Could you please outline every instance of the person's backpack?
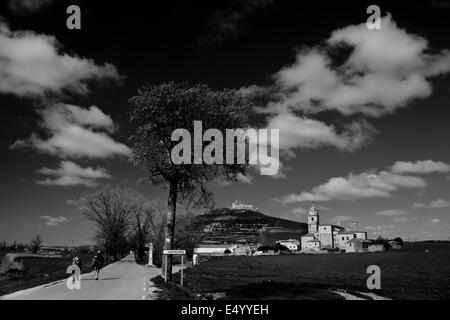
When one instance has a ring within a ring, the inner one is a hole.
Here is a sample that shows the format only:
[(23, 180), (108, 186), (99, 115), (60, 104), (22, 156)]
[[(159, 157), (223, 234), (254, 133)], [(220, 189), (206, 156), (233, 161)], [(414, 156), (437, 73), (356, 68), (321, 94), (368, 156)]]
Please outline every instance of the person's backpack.
[(99, 263), (97, 255), (96, 254), (93, 258), (92, 262), (92, 266), (98, 265)]

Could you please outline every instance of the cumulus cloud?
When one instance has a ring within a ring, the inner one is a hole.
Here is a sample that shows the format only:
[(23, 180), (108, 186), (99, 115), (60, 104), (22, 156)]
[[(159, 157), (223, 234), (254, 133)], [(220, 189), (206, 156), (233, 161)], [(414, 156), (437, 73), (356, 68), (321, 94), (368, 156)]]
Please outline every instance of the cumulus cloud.
[(73, 206), (78, 206), (79, 204), (79, 200), (78, 200), (69, 199), (65, 201), (66, 205)]
[(408, 173), (420, 174), (441, 173), (446, 173), (450, 172), (450, 164), (442, 162), (429, 160), (424, 161), (408, 162), (403, 161), (399, 161), (394, 164), (391, 168), (392, 172), (401, 174)]
[[(392, 113), (416, 99), (428, 97), (432, 92), (431, 78), (450, 72), (450, 50), (433, 51), (426, 39), (398, 27), (389, 15), (382, 19), (382, 29), (375, 32), (368, 29), (365, 23), (349, 26), (332, 32), (323, 45), (298, 50), (294, 64), (283, 67), (273, 75), (273, 84), (266, 86), (253, 85), (241, 89), (241, 93), (251, 100), (258, 101), (256, 110), (267, 115), (267, 127), (280, 129), (280, 148), (292, 156), (296, 148), (308, 148), (313, 149), (326, 146), (331, 146), (343, 151), (353, 151), (366, 145), (372, 140), (376, 130), (366, 121), (364, 117), (378, 117)], [(344, 117), (357, 115), (361, 118), (347, 124), (343, 120), (338, 124), (328, 124), (313, 117), (325, 111), (333, 111)], [(343, 62), (337, 62), (336, 56), (344, 58)]]
[(331, 219), (330, 222), (336, 224), (340, 226), (342, 226), (343, 223), (348, 223), (353, 222), (357, 220), (355, 217), (346, 215), (338, 215)]
[(416, 219), (418, 218), (414, 217), (397, 216), (393, 218), (395, 222), (401, 223), (412, 222), (418, 220)]
[(377, 213), (376, 214), (376, 215), (381, 216), (388, 216), (393, 217), (402, 216), (406, 214), (405, 212), (400, 210), (395, 209), (391, 209), (389, 210), (384, 210)]
[(66, 217), (62, 216), (55, 217), (51, 216), (40, 216), (40, 219), (44, 220), (46, 226), (50, 226), (52, 227), (59, 226), (60, 224), (69, 222), (69, 221)]
[(326, 146), (332, 146), (338, 149), (352, 151), (361, 147), (370, 142), (372, 136), (375, 131), (373, 127), (365, 121), (355, 122), (345, 126), (340, 132), (332, 125), (328, 125), (321, 121), (305, 117), (295, 115), (291, 113), (284, 113), (275, 116), (269, 119), (267, 127), (270, 129), (280, 129), (280, 149), (286, 151), (291, 151), (297, 148), (314, 149)]
[(449, 201), (442, 199), (438, 199), (427, 203), (420, 203), (418, 202), (413, 204), (412, 207), (416, 209), (422, 208), (431, 209), (435, 209), (446, 208), (450, 207), (450, 201)]
[[(4, 22), (0, 21), (0, 79), (0, 93), (12, 94), (22, 97), (41, 97), (49, 93), (60, 93), (64, 90), (81, 94), (88, 94), (88, 82), (93, 80), (98, 81), (106, 79), (120, 80), (120, 76), (116, 68), (112, 64), (97, 65), (93, 60), (69, 54), (63, 52), (61, 44), (54, 37), (40, 34), (30, 31), (12, 31)], [(34, 1), (26, 1), (22, 3), (34, 3)]]
[[(294, 63), (282, 68), (273, 75), (273, 83), (266, 86), (253, 85), (240, 89), (243, 95), (257, 104), (256, 110), (266, 115), (268, 127), (280, 129), (280, 148), (292, 156), (295, 148), (308, 148), (313, 149), (326, 146), (331, 146), (343, 151), (353, 151), (370, 143), (377, 131), (367, 122), (366, 117), (378, 117), (393, 113), (397, 110), (405, 107), (413, 100), (430, 96), (432, 92), (431, 78), (450, 72), (450, 50), (434, 50), (425, 38), (408, 32), (397, 25), (389, 15), (382, 19), (382, 30), (370, 31), (365, 24), (353, 25), (332, 32), (323, 44), (298, 50)], [(325, 111), (331, 111), (342, 117), (339, 123), (330, 124), (314, 118)], [(361, 118), (347, 124), (345, 119), (356, 115)]]
[(438, 218), (434, 218), (430, 220), (429, 223), (431, 225), (436, 225), (440, 223), (440, 219)]
[(41, 127), (50, 135), (48, 139), (41, 139), (35, 132), (28, 139), (16, 141), (10, 148), (17, 149), (26, 147), (30, 147), (40, 152), (58, 156), (64, 158), (79, 158), (83, 157), (94, 158), (107, 158), (115, 156), (129, 156), (131, 152), (129, 148), (123, 144), (113, 140), (108, 134), (114, 132), (115, 126), (112, 119), (98, 108), (93, 106), (88, 109), (84, 109), (78, 106), (63, 104), (59, 104), (50, 107), (44, 110), (38, 111), (42, 118)]
[(36, 172), (43, 175), (54, 177), (52, 178), (47, 178), (43, 180), (38, 180), (37, 184), (48, 186), (59, 186), (68, 187), (82, 185), (88, 187), (93, 187), (97, 186), (97, 179), (108, 179), (112, 177), (109, 174), (105, 169), (100, 167), (95, 169), (91, 167), (83, 168), (76, 164), (70, 161), (61, 161), (58, 169), (53, 169), (44, 167)]
[(286, 204), (299, 202), (320, 201), (343, 200), (351, 200), (369, 198), (388, 198), (392, 196), (392, 193), (402, 189), (423, 189), (426, 185), (426, 181), (419, 177), (401, 175), (385, 171), (378, 172), (366, 172), (359, 174), (350, 174), (346, 177), (336, 177), (332, 178), (327, 182), (314, 188), (310, 191), (304, 191), (299, 194), (290, 194), (274, 200), (274, 201), (282, 204)]
[[(428, 97), (433, 90), (429, 78), (450, 72), (450, 51), (446, 50), (430, 54), (431, 48), (426, 38), (411, 34), (397, 26), (390, 16), (382, 18), (382, 29), (375, 32), (368, 29), (365, 23), (351, 26), (332, 32), (324, 47), (317, 47), (299, 50), (294, 64), (283, 68), (274, 75), (276, 99), (270, 103), (267, 112), (286, 112), (286, 110), (295, 110), (310, 114), (315, 114), (328, 110), (333, 110), (345, 115), (361, 114), (366, 116), (377, 117), (395, 112), (398, 108), (405, 107), (411, 100)], [(328, 52), (336, 53), (349, 48), (351, 52), (343, 64), (337, 64)]]
[(273, 201), (279, 204), (284, 205), (302, 202), (328, 201), (332, 200), (328, 197), (323, 195), (314, 194), (309, 192), (303, 192), (300, 194), (289, 194), (282, 197), (273, 199)]

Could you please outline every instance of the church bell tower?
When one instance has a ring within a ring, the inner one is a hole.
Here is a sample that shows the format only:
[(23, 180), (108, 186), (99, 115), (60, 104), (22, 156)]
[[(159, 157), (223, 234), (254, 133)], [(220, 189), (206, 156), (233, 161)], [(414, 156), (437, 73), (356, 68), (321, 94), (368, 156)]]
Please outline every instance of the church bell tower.
[(309, 210), (308, 213), (308, 233), (313, 234), (317, 232), (318, 232), (319, 220), (319, 213), (317, 209), (313, 204)]

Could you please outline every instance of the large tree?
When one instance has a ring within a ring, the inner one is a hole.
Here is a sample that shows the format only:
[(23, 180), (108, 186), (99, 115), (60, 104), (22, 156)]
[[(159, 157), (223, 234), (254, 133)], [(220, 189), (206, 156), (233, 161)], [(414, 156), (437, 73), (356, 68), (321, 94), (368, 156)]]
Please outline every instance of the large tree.
[[(213, 207), (213, 195), (207, 190), (207, 185), (219, 176), (224, 176), (228, 179), (236, 179), (238, 174), (245, 174), (246, 164), (175, 164), (171, 157), (172, 150), (179, 142), (171, 140), (172, 134), (176, 129), (187, 129), (193, 137), (194, 129), (194, 121), (202, 121), (203, 129), (218, 129), (225, 136), (226, 129), (247, 128), (247, 115), (248, 107), (237, 90), (227, 90), (217, 91), (200, 84), (192, 86), (185, 83), (177, 83), (171, 82), (158, 85), (146, 85), (139, 89), (137, 95), (129, 100), (133, 106), (130, 115), (130, 120), (135, 127), (134, 134), (130, 137), (133, 151), (132, 162), (145, 170), (146, 174), (145, 180), (151, 185), (164, 185), (168, 190), (168, 207), (165, 231), (164, 249), (172, 249), (174, 244), (174, 236), (177, 204), (184, 204), (188, 207)], [(169, 256), (167, 268), (168, 280), (172, 279), (172, 257)], [(208, 144), (204, 143), (203, 148)], [(197, 156), (192, 152), (193, 157)]]
[(117, 260), (121, 243), (126, 236), (129, 228), (130, 218), (139, 208), (138, 203), (136, 200), (137, 194), (134, 190), (117, 186), (107, 185), (92, 193), (89, 193), (82, 197), (82, 206), (85, 217), (90, 221), (94, 222), (96, 226), (97, 238), (103, 239), (105, 245), (106, 257), (113, 256), (114, 260)]

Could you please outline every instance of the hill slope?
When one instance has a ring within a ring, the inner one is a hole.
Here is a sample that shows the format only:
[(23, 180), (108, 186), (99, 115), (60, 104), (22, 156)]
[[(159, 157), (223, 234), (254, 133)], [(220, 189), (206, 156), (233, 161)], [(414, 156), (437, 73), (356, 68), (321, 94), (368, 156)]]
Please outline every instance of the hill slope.
[(202, 240), (203, 243), (249, 243), (253, 244), (257, 243), (272, 244), (277, 240), (294, 238), (300, 240), (301, 236), (307, 233), (307, 224), (265, 215), (259, 212), (248, 210), (240, 210), (225, 208), (220, 208), (208, 211), (201, 215), (195, 218), (196, 228), (202, 231), (203, 235)]

